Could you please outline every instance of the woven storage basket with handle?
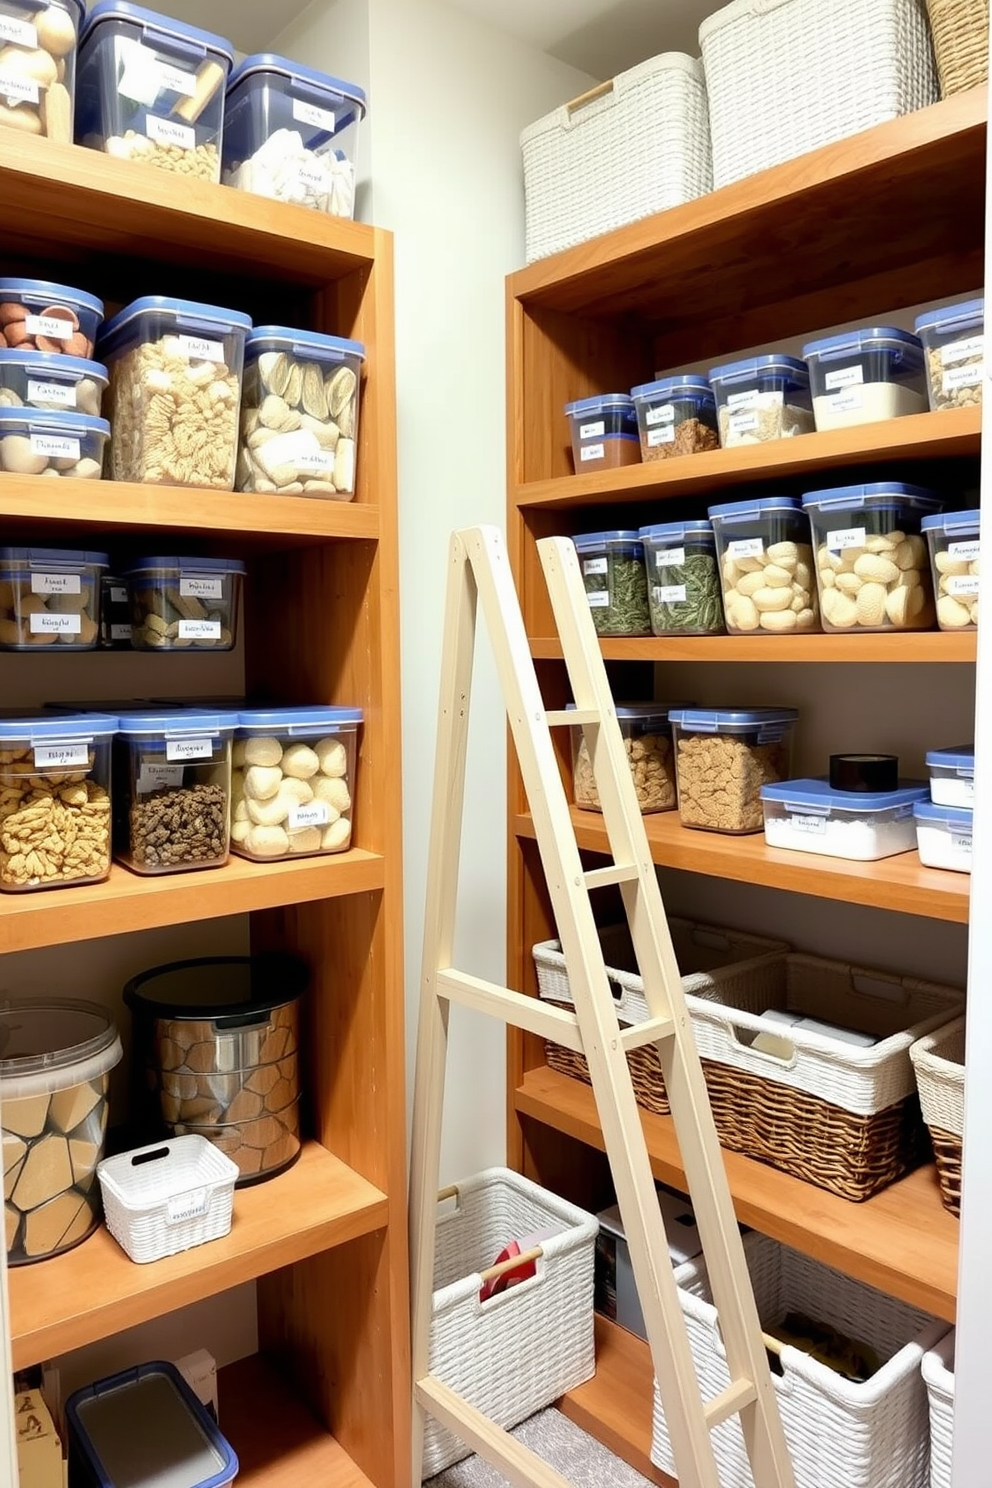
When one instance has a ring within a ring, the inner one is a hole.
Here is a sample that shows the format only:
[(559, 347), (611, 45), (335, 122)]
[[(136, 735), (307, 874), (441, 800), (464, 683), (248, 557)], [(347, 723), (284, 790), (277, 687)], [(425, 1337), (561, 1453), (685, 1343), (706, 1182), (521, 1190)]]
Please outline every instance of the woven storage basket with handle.
[(929, 1488), (951, 1488), (951, 1473), (955, 1387), (954, 1374), (955, 1335), (953, 1331), (925, 1354), (922, 1364), (922, 1373), (927, 1391), (929, 1407), (931, 1460)]
[(989, 20), (989, 0), (927, 0), (942, 98), (986, 82), (988, 74)]
[(910, 1050), (922, 1111), (933, 1144), (943, 1204), (951, 1213), (960, 1216), (961, 1177), (965, 1071), (965, 1019), (961, 1017), (914, 1043)]
[[(782, 1374), (772, 1376), (798, 1488), (928, 1488), (929, 1456), (927, 1399), (920, 1372), (922, 1356), (947, 1332), (946, 1324), (762, 1235), (751, 1232), (744, 1237), (745, 1252), (762, 1326), (771, 1331), (793, 1310), (833, 1327), (846, 1337), (872, 1347), (883, 1366), (863, 1383), (854, 1383), (797, 1347), (784, 1346), (781, 1355)], [(711, 1399), (730, 1386), (730, 1376), (702, 1256), (675, 1271), (681, 1305), (704, 1400)], [(722, 1488), (754, 1488), (738, 1418), (717, 1426), (712, 1435)], [(669, 1437), (656, 1388), (650, 1460), (665, 1472), (674, 1473)]]
[[(710, 926), (670, 917), (669, 925), (685, 992), (699, 997), (721, 996), (721, 989), (735, 977), (760, 978), (760, 968), (752, 964), (756, 958), (788, 950), (785, 943), (722, 927)], [(621, 1027), (643, 1022), (650, 1016), (628, 928), (626, 923), (601, 928), (599, 934)], [(637, 1100), (645, 1109), (665, 1116), (670, 1110), (662, 1071), (655, 1046), (649, 1045), (628, 1053), (628, 1063)], [(565, 960), (559, 941), (548, 941), (532, 947), (541, 998), (569, 1011), (574, 1009)], [(548, 1067), (589, 1084), (589, 1071), (584, 1055), (549, 1041), (545, 1045)]]

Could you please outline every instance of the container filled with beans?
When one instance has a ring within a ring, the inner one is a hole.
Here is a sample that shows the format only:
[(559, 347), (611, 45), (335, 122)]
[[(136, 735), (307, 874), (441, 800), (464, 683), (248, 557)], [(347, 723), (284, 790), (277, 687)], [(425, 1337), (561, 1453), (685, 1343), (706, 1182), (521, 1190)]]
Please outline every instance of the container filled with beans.
[(692, 374), (666, 378), (633, 388), (630, 394), (637, 414), (642, 461), (650, 462), (719, 448), (715, 397), (707, 378)]
[(597, 634), (601, 636), (644, 636), (652, 634), (643, 545), (638, 530), (614, 530), (575, 536), (574, 541), (588, 602)]
[(728, 633), (784, 635), (819, 630), (817, 596), (809, 523), (799, 502), (789, 497), (768, 497), (721, 505), (709, 509), (720, 567), (724, 611)]
[[(661, 812), (676, 809), (676, 787), (669, 705), (654, 703), (616, 705), (616, 713), (629, 763), (641, 814)], [(589, 753), (582, 727), (571, 728), (573, 764), (573, 802), (580, 808), (597, 811), (602, 809)]]
[(780, 353), (748, 358), (712, 369), (708, 379), (716, 399), (720, 443), (725, 448), (767, 442), (812, 432), (814, 428), (809, 375), (804, 361)]
[(233, 753), (232, 802), (232, 848), (241, 855), (258, 860), (344, 851), (352, 844), (357, 734), (363, 717), (360, 709), (319, 707), (241, 711)]
[(237, 721), (236, 713), (199, 711), (193, 708), (122, 713), (115, 755), (114, 856), (140, 874), (160, 874), (221, 866), (228, 860), (231, 786), (231, 744)]
[(98, 645), (101, 575), (110, 568), (107, 553), (59, 549), (9, 547), (0, 549), (0, 650), (27, 650), (57, 646), (69, 650), (92, 650)]
[(706, 521), (659, 524), (641, 528), (639, 536), (643, 542), (652, 630), (655, 636), (723, 634), (724, 622), (720, 574), (712, 525)]
[(943, 307), (916, 317), (915, 329), (922, 342), (926, 361), (929, 406), (933, 410), (981, 404), (984, 375), (984, 297)]
[(981, 511), (974, 510), (924, 516), (920, 531), (928, 542), (936, 602), (937, 622), (941, 630), (977, 629), (978, 621)]
[(745, 709), (672, 709), (669, 715), (673, 727), (680, 820), (683, 826), (730, 834), (746, 834), (763, 831), (764, 815), (761, 787), (789, 779), (793, 735), (798, 713), (792, 708), (759, 708)]

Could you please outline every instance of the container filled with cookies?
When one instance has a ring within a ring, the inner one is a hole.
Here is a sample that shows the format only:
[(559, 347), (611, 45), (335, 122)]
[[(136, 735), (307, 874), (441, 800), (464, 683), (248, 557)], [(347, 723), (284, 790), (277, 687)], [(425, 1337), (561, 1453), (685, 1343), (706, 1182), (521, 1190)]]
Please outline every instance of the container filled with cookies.
[(97, 334), (103, 319), (104, 305), (100, 299), (82, 290), (45, 280), (6, 277), (0, 279), (0, 346), (87, 359), (93, 356)]

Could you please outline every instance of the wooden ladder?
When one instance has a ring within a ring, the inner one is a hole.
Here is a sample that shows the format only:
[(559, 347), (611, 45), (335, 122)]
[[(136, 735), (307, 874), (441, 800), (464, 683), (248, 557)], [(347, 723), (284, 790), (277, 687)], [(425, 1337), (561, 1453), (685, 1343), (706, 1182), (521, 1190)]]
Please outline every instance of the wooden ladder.
[[(732, 1416), (739, 1415), (756, 1488), (795, 1488), (744, 1254), (661, 896), (573, 543), (553, 537), (537, 542), (576, 706), (573, 711), (545, 711), (504, 544), (499, 529), (482, 527), (456, 532), (451, 538), (428, 872), (413, 1125), (410, 1213), (413, 1278), (413, 1483), (421, 1481), (424, 1412), (434, 1417), (504, 1474), (516, 1488), (567, 1488), (566, 1479), (428, 1371), (442, 1114), (449, 1006), (454, 1001), (585, 1054), (624, 1226), (681, 1488), (721, 1488), (710, 1431)], [(574, 998), (574, 1014), (456, 970), (452, 963), (476, 617), (481, 600)], [(733, 1383), (716, 1397), (704, 1403), (695, 1373), (626, 1055), (649, 1042), (657, 1046)], [(583, 867), (552, 740), (552, 728), (582, 726), (612, 852), (613, 864), (587, 872)], [(619, 885), (650, 1012), (649, 1021), (622, 1030), (619, 1026), (589, 897), (590, 889)]]

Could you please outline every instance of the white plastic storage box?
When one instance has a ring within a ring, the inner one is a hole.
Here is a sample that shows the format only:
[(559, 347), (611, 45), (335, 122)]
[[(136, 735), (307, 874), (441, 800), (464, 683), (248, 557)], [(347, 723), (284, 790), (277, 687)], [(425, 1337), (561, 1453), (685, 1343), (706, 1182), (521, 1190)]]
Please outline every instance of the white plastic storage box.
[(100, 299), (84, 291), (48, 281), (18, 278), (0, 278), (0, 346), (87, 359), (93, 356), (96, 336), (103, 319), (104, 304)]
[(744, 359), (710, 369), (709, 380), (716, 402), (720, 442), (724, 448), (772, 441), (814, 431), (814, 420), (810, 398), (808, 370), (803, 362), (786, 354), (774, 353)]
[(927, 411), (927, 400), (923, 350), (920, 338), (894, 327), (867, 327), (812, 341), (802, 348), (809, 370), (816, 429), (822, 431), (876, 422)]
[(638, 530), (617, 529), (608, 531), (577, 535), (573, 539), (596, 632), (601, 636), (646, 636), (652, 634), (643, 547)]
[[(595, 1310), (646, 1341), (647, 1335), (623, 1221), (618, 1204), (614, 1205), (596, 1215), (600, 1227), (596, 1245), (596, 1281)], [(702, 1245), (690, 1201), (672, 1190), (655, 1185), (667, 1237), (669, 1254), (673, 1266), (677, 1267), (701, 1254)]]
[[(784, 1343), (780, 1358), (781, 1372), (771, 1376), (798, 1488), (928, 1488), (929, 1446), (927, 1397), (920, 1371), (922, 1355), (946, 1333), (946, 1324), (763, 1235), (751, 1231), (742, 1242), (763, 1330), (787, 1334), (790, 1314), (825, 1325), (874, 1354), (880, 1366), (867, 1378), (850, 1379), (794, 1344)], [(680, 1301), (703, 1398), (713, 1399), (732, 1384), (704, 1260), (700, 1256), (676, 1271)], [(712, 1438), (722, 1488), (755, 1488), (737, 1417), (715, 1428)], [(655, 1387), (651, 1461), (669, 1475), (676, 1471), (667, 1427)]]
[(719, 446), (715, 398), (707, 379), (696, 373), (658, 380), (632, 388), (631, 395), (637, 417), (642, 461), (651, 462), (714, 449)]
[(252, 321), (240, 312), (188, 300), (151, 296), (136, 300), (109, 321), (100, 340), (100, 357), (110, 372), (111, 468), (112, 479), (233, 490), (238, 448), (239, 409), (245, 340)]
[(955, 1333), (952, 1331), (925, 1353), (922, 1363), (922, 1375), (927, 1391), (930, 1433), (930, 1469), (929, 1488), (951, 1488), (952, 1480), (951, 1476), (955, 1390)]
[(639, 534), (643, 543), (652, 631), (656, 636), (721, 634), (724, 630), (723, 606), (714, 532), (708, 520), (658, 524), (641, 528)]
[(915, 1042), (910, 1049), (923, 1116), (932, 1142), (943, 1204), (954, 1216), (960, 1216), (965, 1086), (966, 1021), (963, 1015)]
[(84, 15), (82, 0), (0, 0), (0, 128), (6, 127), (24, 135), (46, 137), (62, 144), (72, 144), (76, 56), (79, 30)]
[(685, 203), (713, 189), (705, 83), (700, 60), (670, 51), (644, 62), (530, 125), (521, 135), (525, 188), (526, 262), (530, 262), (659, 211)]
[[(507, 1169), (491, 1169), (455, 1186), (454, 1210), (438, 1214), (428, 1370), (500, 1426), (510, 1428), (590, 1378), (595, 1371), (594, 1316), (594, 1253), (598, 1225), (595, 1217)], [(525, 1251), (536, 1236), (542, 1252), (533, 1275), (480, 1301), (484, 1273), (513, 1240)], [(425, 1423), (423, 1473), (425, 1480), (468, 1455), (471, 1449), (430, 1416)]]
[(231, 650), (235, 644), (245, 566), (240, 560), (185, 556), (159, 555), (139, 557), (124, 574), (130, 607), (132, 645), (139, 650)]
[(760, 792), (763, 785), (789, 779), (797, 709), (761, 707), (734, 709), (678, 708), (669, 712), (674, 734), (679, 813), (683, 826), (739, 835), (762, 830), (764, 820)]
[(97, 1168), (107, 1227), (130, 1259), (137, 1263), (153, 1262), (228, 1234), (231, 1228), (234, 1188), (240, 1173), (236, 1164), (202, 1135), (182, 1135), (104, 1159)]
[(976, 629), (978, 624), (981, 511), (973, 510), (932, 515), (923, 518), (920, 531), (927, 539), (932, 568), (938, 625), (941, 630)]
[(105, 448), (110, 437), (110, 425), (106, 420), (70, 411), (43, 411), (28, 407), (19, 409), (0, 406), (0, 472), (95, 480), (102, 477)]
[(242, 856), (259, 860), (345, 851), (352, 839), (358, 729), (363, 719), (361, 709), (314, 707), (240, 712), (233, 754), (232, 795), (232, 848)]
[(116, 1026), (103, 1008), (84, 1002), (48, 998), (35, 1001), (5, 1001), (0, 1008), (0, 1091), (5, 1195), (6, 1252), (10, 1265), (36, 1261), (74, 1247), (92, 1233), (99, 1221), (98, 1191), (93, 1180), (106, 1136), (110, 1073), (123, 1057)]
[(98, 643), (100, 586), (101, 575), (110, 568), (107, 553), (65, 549), (0, 547), (0, 650), (26, 650), (57, 645), (77, 651), (94, 649)]
[(564, 411), (569, 423), (573, 464), (576, 473), (580, 474), (630, 465), (641, 461), (637, 416), (632, 398), (625, 393), (609, 393), (589, 397), (566, 404)]
[(922, 342), (925, 352), (930, 408), (935, 411), (945, 408), (981, 404), (985, 365), (984, 336), (984, 298), (979, 298), (931, 310), (917, 317), (914, 327)]
[(115, 795), (114, 850), (116, 858), (140, 874), (160, 874), (221, 866), (228, 860), (230, 823), (231, 743), (237, 722), (237, 713), (174, 708), (121, 713), (115, 751)]
[(223, 181), (232, 187), (349, 219), (354, 217), (358, 130), (366, 111), (366, 93), (355, 85), (273, 54), (255, 54), (245, 59), (234, 71), (228, 85), (224, 128)]
[(761, 786), (765, 838), (769, 846), (856, 861), (874, 861), (916, 849), (916, 832), (913, 813), (914, 803), (928, 799), (928, 785), (905, 781), (894, 791), (866, 792), (832, 789), (827, 779), (804, 779)]
[(809, 523), (798, 501), (788, 497), (761, 497), (708, 508), (714, 533), (721, 578), (724, 615), (729, 633), (789, 634), (819, 630), (818, 606)]
[(970, 873), (972, 866), (973, 810), (940, 805), (925, 801), (917, 804), (914, 808), (918, 852), (922, 863), (926, 866)]
[(946, 749), (929, 750), (926, 756), (926, 763), (930, 776), (930, 797), (934, 804), (969, 810), (973, 809), (975, 760), (974, 746), (969, 744)]
[(233, 60), (232, 44), (223, 38), (125, 0), (101, 0), (88, 14), (80, 41), (75, 135), (77, 142), (119, 158), (145, 163), (186, 176), (215, 182), (220, 180), (225, 88)]
[(68, 411), (97, 417), (101, 415), (103, 395), (108, 385), (107, 371), (102, 365), (86, 359), (45, 352), (15, 349), (0, 350), (0, 408), (23, 408), (53, 411)]
[(699, 37), (710, 109), (714, 186), (718, 188), (774, 165), (937, 101), (938, 86), (926, 16), (921, 0), (867, 0), (828, 6), (821, 0), (734, 0), (701, 23)]
[(356, 487), (360, 380), (365, 351), (361, 342), (317, 333), (273, 326), (256, 327), (247, 337), (241, 424), (242, 443), (237, 480), (238, 490), (339, 500), (352, 500)]

